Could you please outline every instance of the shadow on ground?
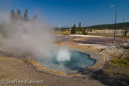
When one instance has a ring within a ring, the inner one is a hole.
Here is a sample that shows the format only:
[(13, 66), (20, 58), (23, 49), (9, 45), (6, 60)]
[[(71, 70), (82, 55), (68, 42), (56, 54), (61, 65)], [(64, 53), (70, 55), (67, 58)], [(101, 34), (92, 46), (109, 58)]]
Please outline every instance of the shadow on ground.
[(109, 86), (129, 86), (129, 81), (129, 77), (127, 77), (128, 79), (127, 79), (120, 77), (113, 77), (108, 74), (107, 74), (101, 70), (97, 71), (89, 78), (92, 79), (97, 80), (101, 82), (103, 84)]

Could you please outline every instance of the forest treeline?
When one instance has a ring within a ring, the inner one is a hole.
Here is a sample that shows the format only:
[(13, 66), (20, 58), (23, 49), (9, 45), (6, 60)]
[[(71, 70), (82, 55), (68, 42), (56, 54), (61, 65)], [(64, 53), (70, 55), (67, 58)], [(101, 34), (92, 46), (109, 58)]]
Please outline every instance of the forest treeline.
[[(22, 15), (20, 10), (18, 8), (18, 11), (17, 9), (15, 13), (14, 9), (12, 9), (10, 13), (10, 19), (14, 21), (18, 20), (22, 20), (27, 21), (31, 20), (28, 15), (28, 10), (26, 8), (24, 14)], [(37, 15), (35, 14), (33, 18), (32, 19), (32, 20), (36, 20), (37, 19)]]
[[(115, 24), (105, 24), (101, 25), (97, 25), (86, 27), (82, 27), (85, 28), (98, 29), (114, 29)], [(124, 22), (126, 23), (117, 23), (116, 25), (116, 29), (122, 29), (123, 27), (128, 28), (129, 26), (129, 22)]]
[[(7, 37), (8, 33), (8, 25), (13, 26), (15, 26), (17, 23), (17, 21), (19, 25), (19, 23), (23, 23), (18, 21), (23, 21), (25, 23), (31, 21), (35, 21), (36, 20), (37, 22), (38, 18), (36, 14), (31, 18), (30, 19), (28, 15), (28, 11), (26, 8), (25, 10), (23, 14), (23, 16), (20, 10), (18, 10), (20, 9), (16, 10), (16, 13), (13, 8), (10, 12), (10, 18), (9, 22), (4, 21), (0, 22), (0, 37), (3, 36), (3, 37)], [(5, 20), (6, 20), (6, 19), (5, 18)], [(10, 26), (10, 28), (11, 28), (11, 27)]]
[[(105, 24), (101, 25), (96, 25), (85, 27), (81, 27), (81, 29), (96, 29), (100, 30), (105, 29), (114, 29), (115, 24)], [(122, 23), (117, 23), (116, 25), (116, 29), (129, 28), (129, 22), (125, 22), (124, 24)], [(65, 29), (70, 29), (67, 27), (65, 28), (61, 28), (59, 29), (65, 31)], [(80, 27), (76, 27), (76, 29), (80, 29)], [(56, 28), (56, 30), (58, 29), (60, 28)]]

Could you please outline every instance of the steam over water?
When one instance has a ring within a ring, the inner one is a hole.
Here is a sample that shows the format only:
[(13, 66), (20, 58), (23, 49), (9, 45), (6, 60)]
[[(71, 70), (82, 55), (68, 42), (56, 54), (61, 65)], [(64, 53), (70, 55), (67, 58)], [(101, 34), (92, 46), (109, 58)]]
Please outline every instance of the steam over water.
[(12, 21), (13, 20), (8, 20), (8, 22), (4, 21), (0, 22), (1, 31), (0, 36), (0, 46), (4, 51), (10, 55), (17, 57), (26, 57), (31, 56), (35, 57), (34, 59), (39, 62), (39, 64), (46, 67), (46, 68), (56, 70), (61, 71), (65, 73), (76, 73), (82, 71), (87, 70), (87, 67), (95, 64), (96, 60), (93, 59), (87, 54), (82, 53), (78, 52), (72, 52), (65, 48), (61, 48), (54, 45), (54, 38), (52, 32), (53, 28), (51, 26), (44, 22), (43, 21), (35, 20), (23, 21), (25, 20), (16, 19), (18, 20)]
[(60, 49), (57, 55), (57, 59), (59, 62), (62, 61), (70, 61), (71, 55), (69, 51), (67, 49), (63, 48), (61, 49)]
[(72, 74), (84, 71), (88, 70), (87, 69), (87, 67), (94, 65), (96, 62), (96, 60), (89, 57), (91, 56), (89, 55), (88, 54), (74, 51), (69, 51), (65, 48), (62, 48), (57, 51), (59, 52), (55, 52), (53, 51), (51, 59), (45, 59), (41, 57), (43, 56), (38, 56), (38, 58), (34, 59), (38, 62), (39, 62), (40, 65), (46, 67), (48, 69), (56, 70), (59, 71), (63, 72), (67, 74)]

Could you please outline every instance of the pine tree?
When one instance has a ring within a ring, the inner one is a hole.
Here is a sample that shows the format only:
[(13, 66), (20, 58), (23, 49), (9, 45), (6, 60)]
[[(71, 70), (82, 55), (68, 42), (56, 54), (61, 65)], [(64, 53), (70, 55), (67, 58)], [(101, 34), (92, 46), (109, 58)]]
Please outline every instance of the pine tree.
[(24, 13), (24, 20), (27, 21), (29, 20), (28, 15), (28, 10), (26, 9)]
[(80, 30), (81, 32), (81, 22), (79, 24), (78, 33), (78, 35)]
[(81, 28), (81, 21), (79, 24), (79, 28)]
[(15, 20), (16, 19), (16, 15), (13, 9), (12, 9), (10, 13), (11, 20)]
[(19, 10), (17, 10), (17, 19), (22, 20), (22, 18), (21, 11)]
[(75, 23), (71, 30), (71, 34), (76, 34), (76, 26)]
[(38, 18), (36, 14), (35, 14), (33, 18), (33, 20), (37, 20)]

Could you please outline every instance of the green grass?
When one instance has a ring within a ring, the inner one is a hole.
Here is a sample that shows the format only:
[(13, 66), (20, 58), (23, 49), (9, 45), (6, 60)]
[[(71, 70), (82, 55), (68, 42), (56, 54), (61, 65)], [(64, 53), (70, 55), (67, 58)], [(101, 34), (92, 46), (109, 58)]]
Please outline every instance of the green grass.
[(113, 75), (118, 76), (125, 76), (123, 77), (128, 76), (129, 76), (129, 58), (121, 59), (115, 58), (117, 59), (112, 59), (109, 63), (111, 67), (112, 68), (108, 68), (107, 72), (108, 72)]
[(109, 63), (119, 68), (128, 67), (129, 67), (129, 58), (125, 58), (127, 59), (113, 59), (111, 63)]

